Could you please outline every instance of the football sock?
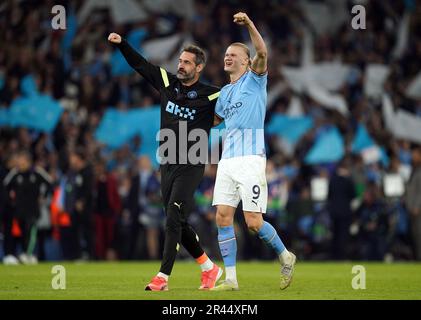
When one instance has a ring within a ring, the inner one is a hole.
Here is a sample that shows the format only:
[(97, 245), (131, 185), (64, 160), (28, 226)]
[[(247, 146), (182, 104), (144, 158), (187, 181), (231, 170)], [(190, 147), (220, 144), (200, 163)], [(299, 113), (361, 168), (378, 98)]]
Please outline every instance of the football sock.
[[(280, 258), (281, 260), (281, 257), (285, 257), (289, 254), (281, 240), (276, 231), (272, 225), (265, 221), (264, 221), (262, 226), (258, 232), (258, 235), (266, 244), (274, 249), (276, 253)], [(283, 262), (282, 259), (281, 262)]]
[(236, 267), (234, 266), (230, 266), (232, 267), (227, 267), (225, 268), (226, 276), (226, 280), (230, 280), (236, 283), (237, 283), (236, 271)]
[(214, 265), (212, 261), (209, 258), (206, 253), (203, 253), (199, 258), (195, 259), (198, 264), (199, 264), (202, 271), (208, 271), (212, 269)]
[(232, 280), (236, 282), (236, 272), (235, 268), (236, 264), (236, 260), (237, 246), (234, 229), (233, 225), (225, 227), (218, 227), (218, 241), (220, 249), (221, 254), (223, 259), (226, 270), (226, 279)]
[(165, 274), (161, 272), (160, 272), (156, 275), (159, 277), (163, 278), (168, 281), (169, 275)]
[(282, 264), (287, 264), (292, 263), (292, 256), (288, 250), (286, 249), (280, 254), (279, 255), (279, 259)]

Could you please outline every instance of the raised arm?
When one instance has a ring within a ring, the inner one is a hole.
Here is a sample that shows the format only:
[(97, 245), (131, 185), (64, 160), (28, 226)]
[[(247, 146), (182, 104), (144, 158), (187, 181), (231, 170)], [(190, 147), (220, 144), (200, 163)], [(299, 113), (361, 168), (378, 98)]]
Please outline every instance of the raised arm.
[(165, 70), (159, 67), (152, 64), (144, 58), (144, 57), (131, 47), (129, 43), (117, 33), (111, 33), (108, 38), (108, 41), (115, 45), (119, 49), (130, 66), (146, 79), (148, 82), (158, 90), (163, 87), (168, 86), (169, 76)]
[(251, 40), (256, 51), (256, 55), (253, 58), (251, 62), (251, 69), (255, 72), (259, 74), (264, 74), (267, 70), (267, 48), (265, 43), (262, 37), (255, 26), (252, 20), (248, 16), (248, 15), (242, 12), (240, 12), (234, 15), (234, 22), (240, 25), (246, 26), (249, 32)]

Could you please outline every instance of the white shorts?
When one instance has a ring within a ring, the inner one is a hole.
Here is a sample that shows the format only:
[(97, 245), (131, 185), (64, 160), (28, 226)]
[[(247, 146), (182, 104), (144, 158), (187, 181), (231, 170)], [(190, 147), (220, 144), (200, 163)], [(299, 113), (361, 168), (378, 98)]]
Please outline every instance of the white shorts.
[(243, 211), (266, 213), (268, 192), (267, 188), (266, 173), (266, 158), (258, 155), (250, 155), (225, 159), (221, 159), (218, 165), (216, 180), (214, 190), (213, 205), (228, 205), (236, 208), (242, 199)]

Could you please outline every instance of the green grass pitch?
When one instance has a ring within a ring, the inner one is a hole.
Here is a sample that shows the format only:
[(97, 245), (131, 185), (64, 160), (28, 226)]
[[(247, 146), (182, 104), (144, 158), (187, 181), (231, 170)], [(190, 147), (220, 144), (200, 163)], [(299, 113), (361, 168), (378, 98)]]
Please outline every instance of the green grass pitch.
[[(298, 262), (293, 281), (290, 287), (283, 291), (279, 290), (279, 264), (275, 262), (240, 262), (237, 266), (237, 274), (241, 291), (231, 292), (205, 292), (197, 290), (200, 284), (200, 268), (193, 262), (177, 261), (169, 283), (170, 290), (166, 292), (145, 292), (144, 287), (159, 268), (159, 262), (147, 262), (85, 263), (43, 263), (33, 266), (0, 266), (0, 299), (60, 299), (106, 299), (169, 300), (173, 299), (188, 300), (247, 300), (332, 299), (421, 299), (421, 263), (397, 263), (391, 264), (360, 262), (350, 263)], [(56, 264), (64, 265), (66, 272), (66, 290), (52, 290), (52, 267)], [(354, 275), (351, 268), (355, 265), (364, 265), (366, 272), (366, 289), (354, 290), (351, 285)]]

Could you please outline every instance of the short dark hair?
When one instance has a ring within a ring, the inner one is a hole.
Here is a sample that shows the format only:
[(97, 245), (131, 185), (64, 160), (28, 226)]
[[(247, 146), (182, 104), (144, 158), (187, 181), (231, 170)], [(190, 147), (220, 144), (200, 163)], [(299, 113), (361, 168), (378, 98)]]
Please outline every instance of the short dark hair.
[(185, 47), (184, 47), (182, 51), (183, 52), (187, 52), (191, 53), (195, 55), (195, 61), (196, 65), (202, 64), (205, 65), (206, 63), (206, 55), (204, 51), (204, 50), (197, 46), (193, 45), (189, 45)]

